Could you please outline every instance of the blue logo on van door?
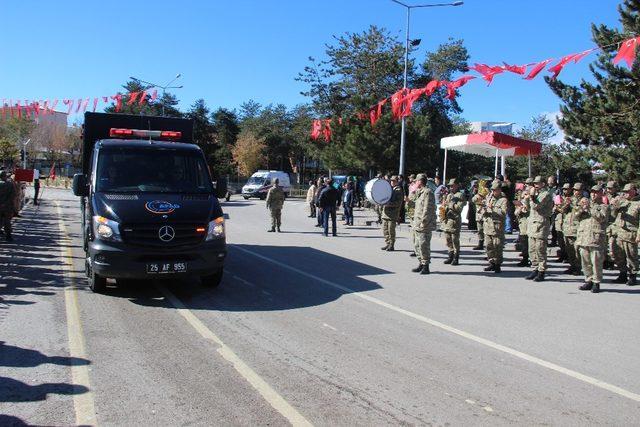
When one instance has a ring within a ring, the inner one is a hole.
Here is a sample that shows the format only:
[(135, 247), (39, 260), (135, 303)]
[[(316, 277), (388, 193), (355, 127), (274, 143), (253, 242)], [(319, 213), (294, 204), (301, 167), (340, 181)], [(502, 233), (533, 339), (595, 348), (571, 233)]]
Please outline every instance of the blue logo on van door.
[(145, 204), (145, 208), (150, 212), (156, 214), (166, 214), (174, 212), (174, 210), (180, 208), (181, 206), (177, 204), (173, 204), (169, 202), (165, 201), (160, 201), (156, 200), (154, 201), (150, 201)]

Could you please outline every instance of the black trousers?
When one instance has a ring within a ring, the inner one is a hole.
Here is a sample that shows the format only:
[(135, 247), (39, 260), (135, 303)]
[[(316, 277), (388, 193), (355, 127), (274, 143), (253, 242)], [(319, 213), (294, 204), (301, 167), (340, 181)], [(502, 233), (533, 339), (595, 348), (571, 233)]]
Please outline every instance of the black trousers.
[(11, 238), (12, 236), (12, 231), (11, 222), (12, 214), (7, 212), (7, 213), (0, 212), (0, 228), (4, 228), (5, 238)]
[(33, 203), (35, 206), (38, 202), (38, 198), (40, 190), (40, 185), (39, 180), (34, 180), (34, 196)]

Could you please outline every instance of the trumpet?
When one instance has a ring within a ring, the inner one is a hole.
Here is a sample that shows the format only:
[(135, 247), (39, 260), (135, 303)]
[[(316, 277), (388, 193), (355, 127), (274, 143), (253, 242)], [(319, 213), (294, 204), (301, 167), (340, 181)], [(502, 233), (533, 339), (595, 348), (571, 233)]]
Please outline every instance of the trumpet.
[(485, 180), (479, 180), (478, 185), (478, 194), (482, 196), (482, 197), (486, 197), (490, 192), (490, 191), (487, 186), (487, 181)]

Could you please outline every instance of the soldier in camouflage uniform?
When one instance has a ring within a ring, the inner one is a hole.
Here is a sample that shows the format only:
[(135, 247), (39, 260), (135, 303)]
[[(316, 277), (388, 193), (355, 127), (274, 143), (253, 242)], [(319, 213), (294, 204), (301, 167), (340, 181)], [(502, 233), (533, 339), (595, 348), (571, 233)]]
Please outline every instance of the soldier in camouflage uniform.
[(612, 215), (615, 219), (613, 224), (615, 239), (613, 243), (613, 253), (616, 264), (620, 270), (620, 276), (613, 282), (620, 283), (625, 283), (630, 286), (634, 286), (637, 284), (636, 277), (638, 270), (638, 244), (640, 237), (638, 230), (640, 219), (640, 202), (635, 185), (631, 184), (626, 184), (623, 189), (623, 194), (619, 199), (610, 205)]
[(400, 216), (404, 195), (402, 187), (398, 185), (398, 176), (392, 176), (390, 182), (393, 189), (392, 191), (392, 195), (388, 203), (382, 206), (381, 219), (382, 217), (382, 226), (385, 243), (386, 245), (380, 249), (387, 251), (394, 251), (394, 246), (396, 238), (396, 227)]
[[(613, 248), (616, 237), (615, 234), (615, 227), (613, 224), (615, 218), (610, 208), (609, 213), (608, 223), (606, 231), (607, 237), (607, 247), (605, 255), (604, 265), (604, 269), (611, 270), (615, 269), (615, 265), (614, 261), (615, 255), (613, 252), (614, 248)], [(608, 181), (606, 185), (606, 203), (610, 206), (615, 203), (620, 198), (618, 185), (616, 181)]]
[(579, 220), (575, 217), (575, 213), (582, 197), (583, 186), (580, 182), (573, 184), (573, 194), (571, 198), (564, 200), (562, 207), (563, 217), (563, 224), (562, 231), (565, 242), (565, 250), (569, 266), (564, 272), (565, 274), (580, 275), (582, 274), (580, 257), (576, 245), (576, 239)]
[(471, 201), (475, 206), (475, 211), (477, 227), (478, 239), (478, 245), (473, 248), (475, 250), (484, 250), (484, 239), (485, 241), (483, 225), (484, 219), (484, 208), (485, 196), (479, 193), (480, 187), (479, 188), (480, 183), (474, 188), (474, 194)]
[(546, 187), (545, 182), (541, 176), (536, 176), (533, 181), (534, 186), (530, 192), (530, 213), (527, 230), (529, 238), (529, 255), (532, 265), (532, 273), (525, 279), (540, 282), (544, 280), (547, 267), (547, 252), (548, 238), (550, 230), (550, 220), (553, 208), (553, 195)]
[(579, 249), (580, 256), (585, 277), (585, 283), (578, 289), (583, 290), (591, 290), (594, 294), (599, 292), (603, 274), (603, 264), (607, 243), (606, 231), (609, 215), (609, 206), (604, 204), (602, 200), (603, 195), (603, 191), (601, 186), (596, 185), (591, 188), (591, 195), (590, 199), (582, 198), (574, 213), (579, 222), (576, 243)]
[(489, 264), (483, 271), (492, 271), (495, 273), (500, 273), (503, 260), (503, 251), (505, 236), (505, 223), (508, 207), (508, 203), (507, 199), (502, 192), (502, 187), (500, 181), (494, 181), (491, 186), (491, 193), (488, 197), (484, 213), (484, 222), (483, 227), (486, 240), (487, 256)]
[(533, 182), (533, 178), (530, 177), (526, 179), (524, 188), (518, 195), (515, 205), (516, 205), (515, 214), (518, 220), (519, 234), (519, 244), (522, 255), (522, 259), (516, 266), (525, 267), (529, 265), (528, 224), (528, 219), (530, 212), (529, 192)]
[(412, 229), (414, 233), (415, 245), (415, 250), (419, 263), (418, 267), (411, 270), (414, 272), (424, 274), (430, 274), (429, 264), (430, 262), (430, 245), (432, 233), (437, 227), (437, 216), (436, 211), (435, 196), (433, 192), (426, 184), (426, 176), (419, 173), (416, 179), (418, 182), (418, 188), (415, 193), (415, 197), (414, 216), (412, 222)]
[(556, 238), (559, 249), (558, 258), (558, 262), (562, 263), (567, 259), (563, 228), (564, 218), (565, 214), (563, 210), (564, 202), (571, 199), (571, 184), (565, 183), (562, 188), (562, 196), (559, 204), (554, 204), (553, 212), (555, 213), (555, 222)]
[(460, 187), (455, 177), (449, 181), (449, 192), (444, 200), (445, 214), (443, 220), (442, 228), (444, 232), (447, 246), (449, 253), (448, 259), (443, 262), (446, 264), (459, 265), (460, 239), (460, 235), (462, 223), (461, 214), (466, 202), (464, 194), (459, 189)]
[(279, 179), (275, 178), (273, 186), (269, 190), (267, 194), (266, 201), (266, 207), (270, 210), (272, 227), (267, 232), (280, 232), (281, 220), (281, 213), (282, 209), (285, 199), (284, 191), (279, 185)]

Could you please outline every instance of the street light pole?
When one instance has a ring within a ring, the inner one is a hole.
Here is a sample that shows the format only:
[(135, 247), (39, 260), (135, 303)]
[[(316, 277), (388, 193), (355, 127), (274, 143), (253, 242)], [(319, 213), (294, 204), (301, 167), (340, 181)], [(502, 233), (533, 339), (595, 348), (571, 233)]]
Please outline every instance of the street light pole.
[(150, 82), (131, 76), (130, 79), (148, 85), (148, 86), (145, 90), (152, 87), (156, 87), (162, 89), (162, 96), (161, 100), (162, 112), (162, 116), (166, 115), (165, 114), (165, 108), (164, 99), (165, 93), (167, 89), (179, 89), (184, 87), (182, 85), (178, 86), (169, 86), (174, 82), (181, 77), (181, 73), (178, 73), (173, 79), (163, 86), (155, 83)]
[[(463, 1), (456, 1), (452, 3), (439, 3), (433, 4), (411, 5), (406, 4), (398, 0), (390, 0), (395, 3), (405, 7), (407, 11), (406, 28), (405, 58), (404, 65), (404, 70), (403, 89), (407, 89), (408, 71), (408, 63), (409, 49), (411, 42), (409, 35), (410, 33), (410, 15), (411, 9), (418, 8), (454, 6), (459, 6), (463, 4)], [(405, 173), (405, 151), (406, 133), (405, 129), (406, 125), (406, 117), (402, 117), (401, 122), (400, 158), (399, 165), (399, 174), (404, 175)]]

